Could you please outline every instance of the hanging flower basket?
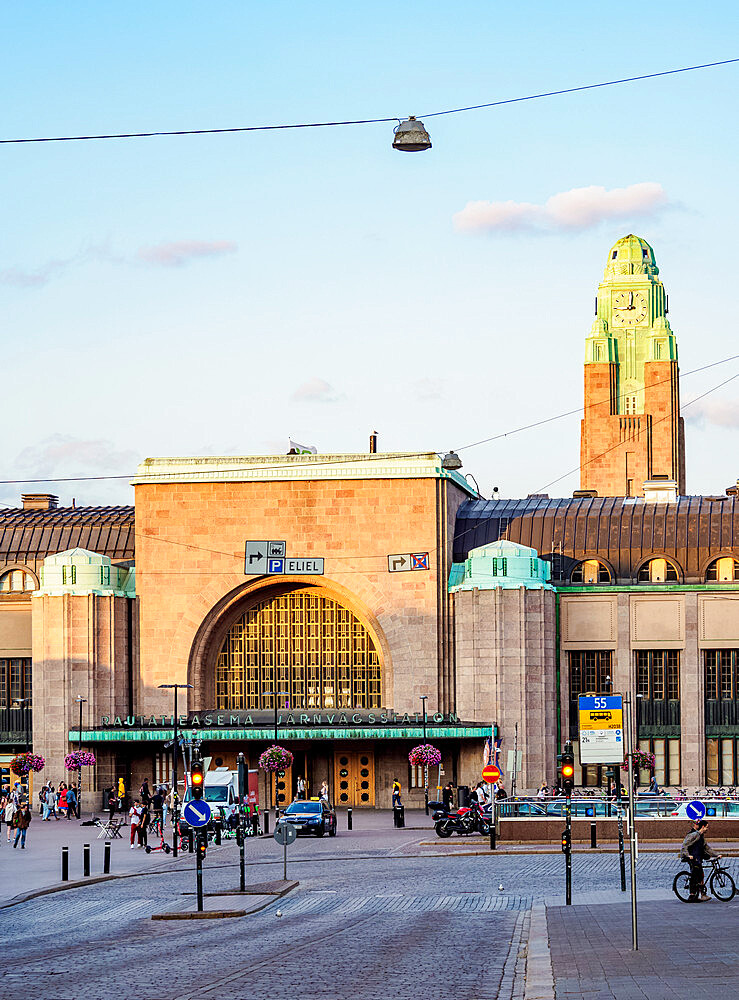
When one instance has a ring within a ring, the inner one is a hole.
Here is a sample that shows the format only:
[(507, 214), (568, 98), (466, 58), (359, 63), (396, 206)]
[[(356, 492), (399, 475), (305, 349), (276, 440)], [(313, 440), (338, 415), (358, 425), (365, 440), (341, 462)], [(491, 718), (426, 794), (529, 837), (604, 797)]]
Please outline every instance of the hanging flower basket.
[(285, 748), (278, 745), (272, 745), (260, 755), (259, 762), (259, 767), (266, 771), (275, 772), (285, 770), (292, 766), (294, 758), (293, 754)]
[(17, 775), (21, 776), (26, 775), (31, 771), (38, 772), (44, 768), (45, 764), (45, 760), (43, 756), (29, 752), (17, 754), (10, 763), (10, 770)]
[(76, 750), (65, 755), (65, 769), (68, 771), (75, 771), (80, 770), (84, 766), (93, 766), (97, 763), (94, 753), (87, 751)]
[(441, 761), (441, 753), (439, 749), (430, 744), (422, 744), (413, 748), (409, 755), (409, 761), (412, 766), (437, 766)]
[[(655, 755), (647, 751), (639, 750), (633, 751), (633, 766), (635, 771), (647, 768), (650, 772), (654, 771), (656, 760)], [(622, 764), (622, 770), (628, 771), (628, 761)]]

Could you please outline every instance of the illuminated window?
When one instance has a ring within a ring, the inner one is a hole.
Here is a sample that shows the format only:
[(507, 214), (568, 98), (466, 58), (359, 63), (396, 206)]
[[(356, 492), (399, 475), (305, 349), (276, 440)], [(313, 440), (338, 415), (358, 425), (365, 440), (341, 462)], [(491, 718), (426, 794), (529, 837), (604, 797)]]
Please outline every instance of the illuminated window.
[(8, 593), (29, 592), (36, 589), (36, 583), (33, 576), (29, 573), (19, 569), (15, 569), (7, 572), (0, 576), (0, 593)]
[(589, 650), (587, 651), (572, 651), (568, 652), (570, 672), (570, 699), (575, 700), (580, 694), (601, 692), (610, 690), (612, 673), (612, 650)]
[(274, 707), (273, 695), (264, 692), (283, 691), (288, 694), (280, 696), (279, 704), (290, 709), (327, 709), (380, 708), (382, 695), (380, 662), (373, 640), (357, 617), (332, 599), (308, 590), (292, 592), (261, 602), (241, 616), (229, 629), (218, 657), (216, 668), (216, 701), (218, 709), (254, 709)]
[(578, 564), (573, 570), (571, 576), (571, 582), (574, 584), (584, 584), (611, 583), (611, 575), (607, 566), (598, 560), (592, 560), (586, 560)]
[(739, 561), (730, 556), (716, 559), (709, 566), (706, 572), (706, 582), (733, 582), (739, 580)]
[(0, 709), (15, 707), (21, 700), (30, 705), (32, 696), (32, 659), (28, 658), (0, 658)]
[(655, 558), (650, 560), (639, 569), (637, 578), (639, 583), (677, 583), (679, 579), (676, 566), (671, 562), (663, 558)]

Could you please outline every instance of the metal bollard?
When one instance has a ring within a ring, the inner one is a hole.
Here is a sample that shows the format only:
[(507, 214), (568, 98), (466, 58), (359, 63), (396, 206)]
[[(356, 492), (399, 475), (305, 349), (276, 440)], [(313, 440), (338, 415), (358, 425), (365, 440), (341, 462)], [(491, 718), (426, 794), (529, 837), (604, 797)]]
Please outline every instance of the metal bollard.
[(188, 848), (190, 854), (194, 853), (194, 832), (192, 828), (189, 828), (188, 833)]
[(105, 841), (104, 848), (104, 857), (103, 874), (110, 874), (111, 841)]
[(91, 853), (89, 844), (83, 844), (83, 873), (84, 877), (90, 877), (90, 869)]
[(69, 854), (69, 850), (67, 846), (62, 847), (61, 860), (61, 880), (65, 881), (69, 880), (69, 865), (68, 860)]
[(221, 845), (221, 822), (214, 822), (214, 842), (217, 847)]
[(264, 834), (268, 836), (270, 831), (269, 820), (269, 811), (265, 810), (263, 814), (264, 824)]
[(596, 823), (594, 822), (590, 824), (590, 844), (591, 848), (597, 848), (597, 830)]
[(353, 812), (350, 806), (347, 811), (347, 830), (351, 831), (353, 827), (352, 826)]
[(251, 819), (252, 827), (252, 835), (257, 836), (259, 832), (259, 821), (258, 817), (255, 812)]

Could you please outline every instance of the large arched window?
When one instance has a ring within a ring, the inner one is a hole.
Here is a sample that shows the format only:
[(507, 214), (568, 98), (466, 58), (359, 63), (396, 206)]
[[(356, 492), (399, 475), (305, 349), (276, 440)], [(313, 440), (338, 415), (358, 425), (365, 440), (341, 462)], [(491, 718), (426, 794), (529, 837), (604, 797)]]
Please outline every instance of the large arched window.
[(739, 581), (739, 561), (731, 556), (715, 559), (708, 567), (706, 571), (706, 582), (734, 582)]
[(379, 657), (372, 637), (354, 614), (330, 598), (310, 590), (299, 590), (264, 600), (243, 614), (228, 630), (216, 663), (216, 701), (218, 710), (270, 708), (274, 706), (273, 692), (286, 692), (278, 697), (278, 704), (294, 709), (372, 709), (381, 707), (381, 671)]
[(637, 578), (639, 583), (675, 583), (679, 582), (679, 576), (677, 566), (670, 561), (664, 558), (652, 558), (641, 566), (638, 572)]

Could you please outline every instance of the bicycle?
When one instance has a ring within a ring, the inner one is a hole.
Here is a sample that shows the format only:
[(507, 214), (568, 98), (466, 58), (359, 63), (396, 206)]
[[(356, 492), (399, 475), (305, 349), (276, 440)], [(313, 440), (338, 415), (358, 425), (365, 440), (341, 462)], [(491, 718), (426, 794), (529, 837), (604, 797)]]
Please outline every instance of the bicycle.
[[(721, 902), (730, 902), (736, 893), (736, 885), (729, 871), (720, 864), (720, 858), (709, 858), (708, 861), (713, 869), (707, 881), (709, 891)], [(681, 901), (688, 902), (690, 893), (690, 869), (679, 871), (673, 881), (672, 889), (675, 894)]]

